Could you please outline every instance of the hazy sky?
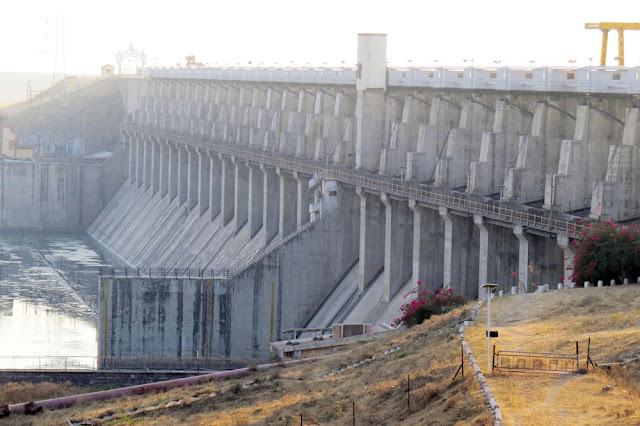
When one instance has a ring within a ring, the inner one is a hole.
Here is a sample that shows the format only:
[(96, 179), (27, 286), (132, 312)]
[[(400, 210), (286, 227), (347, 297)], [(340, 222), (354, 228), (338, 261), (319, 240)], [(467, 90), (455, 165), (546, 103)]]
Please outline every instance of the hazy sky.
[[(382, 32), (388, 34), (387, 56), (392, 65), (406, 65), (410, 59), (415, 64), (433, 66), (436, 59), (445, 65), (462, 65), (462, 59), (475, 59), (475, 65), (492, 65), (497, 59), (505, 66), (530, 66), (529, 61), (536, 60), (535, 65), (568, 65), (569, 58), (577, 60), (576, 65), (587, 65), (591, 56), (595, 66), (598, 62), (601, 36), (598, 30), (584, 30), (584, 23), (605, 21), (640, 22), (640, 0), (586, 0), (582, 1), (548, 0), (456, 0), (359, 1), (342, 0), (296, 1), (260, 0), (198, 1), (82, 0), (13, 1), (5, 0), (2, 7), (0, 71), (52, 72), (57, 51), (57, 71), (62, 71), (62, 49), (56, 49), (57, 25), (64, 18), (64, 61), (67, 74), (98, 73), (100, 66), (108, 63), (115, 64), (115, 54), (131, 45), (147, 52), (150, 65), (170, 66), (183, 61), (185, 56), (193, 53), (200, 62), (286, 64), (323, 64), (355, 63), (358, 32)], [(640, 66), (640, 31), (625, 33), (626, 66)], [(609, 65), (617, 54), (617, 33), (609, 33)]]

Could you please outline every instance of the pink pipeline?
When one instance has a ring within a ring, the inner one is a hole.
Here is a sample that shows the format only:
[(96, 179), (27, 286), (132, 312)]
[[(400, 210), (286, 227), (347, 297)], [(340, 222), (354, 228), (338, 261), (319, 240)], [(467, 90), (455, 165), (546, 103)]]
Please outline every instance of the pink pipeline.
[[(241, 368), (238, 369), (163, 381), (109, 390), (63, 397), (39, 401), (35, 402), (33, 408), (59, 409), (68, 407), (78, 403), (89, 402), (99, 400), (116, 398), (124, 396), (137, 395), (141, 395), (153, 392), (163, 392), (175, 388), (196, 385), (218, 379), (224, 379), (241, 376), (250, 372), (251, 368)], [(314, 361), (331, 355), (288, 361), (281, 363), (262, 364), (254, 368), (257, 370), (265, 370), (283, 365), (292, 365)], [(25, 412), (25, 403), (9, 405), (9, 410), (14, 413)]]

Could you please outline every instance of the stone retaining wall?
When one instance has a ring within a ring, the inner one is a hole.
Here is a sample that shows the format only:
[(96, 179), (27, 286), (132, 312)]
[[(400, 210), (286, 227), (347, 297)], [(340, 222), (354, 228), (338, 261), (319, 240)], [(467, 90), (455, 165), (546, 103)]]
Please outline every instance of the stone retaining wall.
[(464, 329), (470, 325), (475, 319), (478, 313), (478, 312), (484, 301), (481, 298), (471, 310), (471, 321), (465, 321), (459, 328), (459, 334), (463, 348), (469, 361), (473, 367), (474, 373), (492, 413), (495, 420), (494, 425), (498, 426), (502, 425), (502, 414), (499, 406), (496, 401), (494, 396), (489, 387), (476, 361), (471, 350), (468, 345), (464, 336)]

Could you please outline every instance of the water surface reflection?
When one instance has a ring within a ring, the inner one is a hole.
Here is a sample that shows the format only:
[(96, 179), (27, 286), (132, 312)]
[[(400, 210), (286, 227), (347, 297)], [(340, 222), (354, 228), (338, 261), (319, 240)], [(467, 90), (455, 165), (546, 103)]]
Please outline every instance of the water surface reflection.
[(96, 311), (99, 271), (100, 266), (119, 266), (121, 265), (84, 233), (34, 232), (0, 231), (0, 342), (0, 368), (13, 368), (17, 362), (5, 357), (46, 356), (95, 356), (97, 351), (96, 342)]

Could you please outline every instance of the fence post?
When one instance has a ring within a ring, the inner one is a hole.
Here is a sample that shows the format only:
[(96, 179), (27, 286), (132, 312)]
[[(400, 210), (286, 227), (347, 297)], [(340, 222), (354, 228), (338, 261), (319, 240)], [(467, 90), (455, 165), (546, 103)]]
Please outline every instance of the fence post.
[(492, 358), (492, 367), (491, 371), (492, 375), (494, 373), (495, 365), (495, 344), (493, 345)]
[(408, 373), (407, 378), (407, 399), (408, 409), (410, 412), (410, 376)]
[(579, 343), (580, 342), (576, 341), (576, 372), (580, 371), (579, 370)]

